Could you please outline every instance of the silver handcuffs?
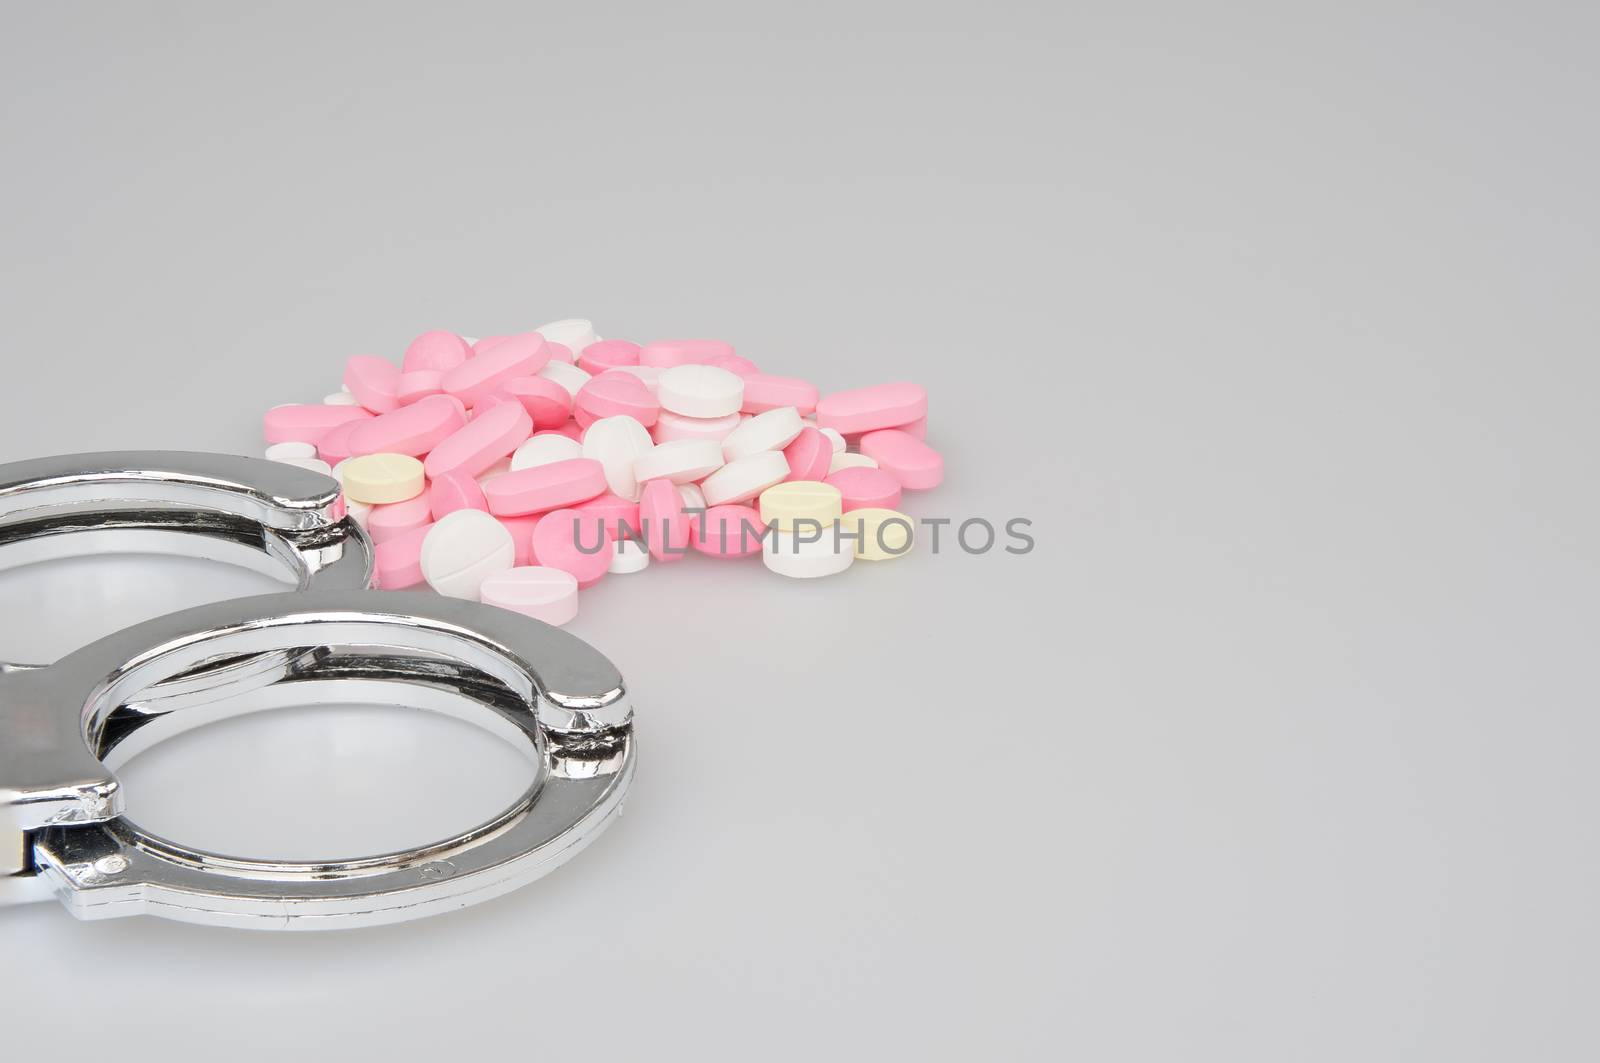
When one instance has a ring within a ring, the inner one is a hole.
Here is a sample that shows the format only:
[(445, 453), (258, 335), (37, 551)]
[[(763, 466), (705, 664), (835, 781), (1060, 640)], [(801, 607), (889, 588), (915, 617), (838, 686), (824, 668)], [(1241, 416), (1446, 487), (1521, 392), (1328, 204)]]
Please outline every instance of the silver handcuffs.
[[(549, 872), (591, 842), (619, 811), (636, 763), (631, 704), (622, 678), (608, 659), (569, 633), (504, 610), (424, 593), (372, 591), (372, 545), (355, 521), (338, 517), (338, 485), (318, 473), (279, 463), (207, 454), (133, 452), (67, 456), (0, 466), (0, 568), (89, 552), (173, 552), (231, 562), (286, 577), (301, 589), (201, 606), (140, 623), (84, 647), (51, 665), (0, 664), (0, 905), (54, 896), (84, 920), (140, 913), (206, 924), (269, 929), (343, 928), (409, 920), (488, 900)], [(199, 851), (147, 832), (124, 814), (125, 796), (113, 769), (139, 751), (175, 734), (218, 719), (280, 707), (371, 702), (405, 704), (477, 723), (523, 750), (534, 766), (534, 781), (508, 809), (459, 834), (419, 848), (341, 861), (264, 861)]]

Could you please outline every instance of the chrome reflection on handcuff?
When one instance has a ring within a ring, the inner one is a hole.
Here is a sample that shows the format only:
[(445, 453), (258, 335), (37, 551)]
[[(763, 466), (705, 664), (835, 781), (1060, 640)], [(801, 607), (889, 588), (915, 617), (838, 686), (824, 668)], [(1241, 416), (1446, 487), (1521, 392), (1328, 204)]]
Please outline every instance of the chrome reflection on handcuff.
[[(424, 593), (371, 591), (372, 547), (359, 525), (338, 515), (338, 485), (321, 474), (279, 463), (207, 454), (153, 452), (80, 455), (0, 465), (0, 568), (93, 552), (178, 553), (224, 561), (287, 577), (301, 589), (201, 606), (140, 623), (79, 649), (51, 666), (0, 664), (0, 905), (55, 896), (82, 919), (143, 913), (205, 924), (272, 929), (344, 928), (409, 920), (491, 899), (551, 871), (591, 842), (619, 811), (636, 762), (631, 706), (621, 677), (607, 658), (567, 632), (503, 610)], [(147, 832), (127, 817), (115, 767), (156, 742), (215, 720), (279, 707), (391, 702), (473, 721), (512, 743), (533, 763), (533, 782), (506, 810), (452, 837), (408, 850), (339, 861), (255, 860), (197, 850)]]

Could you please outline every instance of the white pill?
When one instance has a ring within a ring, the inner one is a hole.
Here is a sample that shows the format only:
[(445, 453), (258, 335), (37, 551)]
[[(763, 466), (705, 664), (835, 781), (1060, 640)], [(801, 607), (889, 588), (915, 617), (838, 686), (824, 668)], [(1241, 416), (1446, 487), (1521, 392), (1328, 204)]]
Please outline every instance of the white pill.
[(491, 574), (481, 583), (480, 598), (483, 603), (516, 612), (553, 625), (563, 625), (576, 617), (579, 603), (579, 589), (576, 577), (562, 570), (541, 566), (522, 566)]
[(829, 439), (833, 446), (834, 454), (843, 453), (846, 449), (846, 441), (843, 435), (833, 428), (824, 427), (819, 429), (822, 434)]
[(863, 454), (843, 452), (836, 452), (831, 461), (829, 471), (830, 475), (843, 469), (861, 467), (878, 468), (879, 464), (875, 459)]
[(743, 422), (725, 437), (722, 443), (725, 459), (730, 462), (759, 452), (780, 451), (796, 438), (804, 428), (795, 407), (780, 407), (758, 414)]
[(730, 462), (702, 481), (701, 486), (706, 502), (713, 506), (743, 502), (755, 497), (767, 488), (784, 481), (791, 472), (783, 453), (777, 450), (762, 450)]
[(332, 469), (325, 461), (312, 457), (310, 458), (286, 458), (274, 459), (280, 463), (292, 465), (325, 475), (332, 476)]
[(711, 439), (720, 444), (723, 439), (742, 423), (742, 419), (737, 413), (717, 418), (699, 418), (685, 417), (663, 409), (658, 418), (652, 433), (657, 442), (662, 443), (683, 439)]
[(734, 373), (715, 366), (688, 364), (665, 369), (659, 376), (658, 397), (662, 408), (687, 417), (716, 418), (739, 412), (743, 403), (744, 381)]
[(567, 347), (575, 357), (581, 353), (583, 349), (599, 340), (589, 319), (563, 319), (540, 326), (534, 330), (549, 342), (559, 343)]
[(650, 554), (644, 544), (632, 539), (625, 539), (613, 543), (613, 557), (607, 572), (614, 574), (632, 574), (646, 569), (650, 562)]
[(582, 446), (582, 456), (601, 462), (611, 492), (630, 501), (639, 501), (641, 487), (634, 471), (635, 462), (654, 447), (648, 432), (635, 418), (623, 415), (598, 419), (585, 431)]
[(322, 404), (336, 406), (355, 406), (359, 404), (354, 396), (347, 391), (341, 391), (330, 394), (325, 397)]
[(620, 366), (616, 368), (620, 371), (624, 371), (636, 376), (644, 382), (653, 396), (659, 396), (660, 379), (664, 371), (660, 366)]
[(316, 458), (318, 449), (312, 444), (303, 442), (282, 442), (267, 447), (264, 453), (266, 459), (274, 461), (284, 461), (292, 459)]
[(434, 524), (425, 535), (420, 551), (420, 565), (425, 581), (441, 594), (478, 601), (482, 584), (490, 575), (512, 569), (515, 559), (515, 545), (511, 532), (487, 512), (473, 509), (461, 509), (449, 513)]
[(572, 364), (556, 361), (551, 361), (538, 371), (537, 375), (554, 381), (561, 385), (575, 398), (578, 392), (591, 378), (590, 374)]
[(790, 578), (815, 578), (836, 574), (849, 568), (856, 557), (851, 540), (836, 541), (833, 528), (822, 528), (819, 538), (813, 538), (814, 533), (808, 530), (803, 537), (800, 533), (773, 531), (762, 553), (764, 565), (771, 571)]
[(583, 456), (582, 443), (558, 432), (534, 436), (519, 446), (511, 456), (510, 467), (513, 472)]
[(708, 508), (704, 494), (698, 484), (677, 484), (677, 490), (686, 509), (701, 510)]
[(715, 441), (703, 439), (685, 439), (656, 445), (636, 460), (634, 469), (636, 478), (641, 483), (652, 479), (665, 478), (676, 484), (685, 484), (700, 480), (724, 465), (721, 446)]

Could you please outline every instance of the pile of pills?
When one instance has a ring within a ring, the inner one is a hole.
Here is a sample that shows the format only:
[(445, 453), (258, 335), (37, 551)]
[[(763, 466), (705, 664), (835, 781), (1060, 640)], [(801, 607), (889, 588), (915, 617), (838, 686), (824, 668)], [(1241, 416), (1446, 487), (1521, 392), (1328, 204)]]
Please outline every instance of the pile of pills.
[(893, 382), (824, 396), (805, 380), (765, 374), (721, 340), (683, 340), (641, 344), (598, 338), (587, 320), (563, 320), (523, 334), (472, 339), (437, 330), (413, 340), (399, 365), (375, 356), (355, 356), (346, 363), (342, 389), (318, 404), (276, 406), (265, 414), (266, 456), (331, 474), (341, 482), (346, 509), (374, 539), (379, 586), (394, 590), (426, 583), (442, 594), (483, 601), (560, 625), (575, 617), (579, 592), (609, 574), (632, 573), (694, 553), (725, 559), (760, 556), (769, 571), (805, 579), (840, 573), (856, 561), (900, 557), (913, 546), (913, 522), (899, 510), (903, 491), (934, 488), (943, 476), (942, 457), (924, 442), (928, 398), (920, 385)]

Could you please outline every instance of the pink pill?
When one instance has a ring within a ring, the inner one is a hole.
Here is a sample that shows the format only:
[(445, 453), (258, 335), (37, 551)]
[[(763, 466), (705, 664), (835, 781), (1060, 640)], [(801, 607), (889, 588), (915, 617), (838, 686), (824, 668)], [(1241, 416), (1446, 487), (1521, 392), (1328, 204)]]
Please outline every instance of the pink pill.
[(532, 548), (537, 564), (571, 573), (577, 580), (580, 588), (591, 586), (606, 574), (612, 559), (612, 542), (601, 522), (574, 509), (562, 509), (546, 514), (532, 532)]
[(572, 458), (506, 473), (487, 482), (483, 488), (489, 511), (498, 516), (521, 516), (569, 507), (598, 497), (607, 490), (604, 468), (599, 461), (586, 458)]
[(680, 561), (689, 549), (693, 521), (685, 513), (683, 499), (670, 480), (658, 479), (649, 481), (644, 485), (639, 506), (639, 517), (641, 532), (653, 559), (660, 562)]
[(807, 427), (783, 450), (790, 469), (789, 480), (819, 481), (826, 477), (833, 458), (833, 449), (831, 440), (817, 429)]
[(684, 439), (708, 439), (719, 442), (739, 425), (741, 418), (737, 413), (718, 418), (697, 418), (685, 417), (662, 409), (653, 430), (654, 442), (663, 443)]
[(398, 590), (420, 585), (424, 580), (420, 563), (422, 543), (432, 525), (430, 523), (377, 544), (374, 553), (378, 587), (387, 590)]
[(532, 549), (532, 533), (541, 519), (542, 514), (522, 517), (501, 517), (496, 519), (512, 534), (514, 546), (514, 565), (524, 566), (534, 564), (534, 557)]
[(470, 353), (474, 356), (484, 353), (500, 343), (512, 337), (505, 335), (496, 335), (479, 338), (470, 348)]
[(285, 442), (302, 442), (316, 445), (334, 428), (347, 422), (373, 419), (372, 413), (359, 406), (335, 406), (316, 404), (293, 404), (276, 407), (267, 411), (263, 418), (264, 441), (269, 445)]
[(795, 407), (801, 415), (809, 414), (817, 407), (819, 392), (815, 386), (801, 379), (761, 374), (743, 376), (745, 386), (742, 412), (754, 414), (781, 407)]
[(579, 355), (577, 365), (592, 375), (598, 375), (608, 370), (628, 366), (637, 366), (639, 362), (640, 345), (626, 340), (600, 340), (585, 347)]
[(826, 477), (823, 482), (838, 488), (842, 497), (842, 510), (848, 512), (856, 509), (869, 508), (898, 509), (901, 499), (901, 486), (893, 476), (880, 469), (862, 466), (844, 468)]
[(413, 370), (401, 373), (397, 383), (397, 398), (401, 405), (409, 405), (423, 398), (441, 393), (443, 372), (438, 370)]
[(361, 406), (375, 413), (385, 413), (395, 409), (400, 405), (397, 393), (400, 369), (385, 359), (369, 355), (357, 355), (347, 361), (343, 381), (344, 386)]
[[(942, 456), (915, 436), (901, 430), (890, 429), (871, 432), (861, 436), (860, 453), (877, 460), (880, 469), (893, 477), (904, 489), (928, 489), (936, 486), (942, 481), (943, 471)], [(897, 508), (891, 504), (885, 508)]]
[(402, 359), (402, 369), (407, 372), (420, 371), (446, 372), (465, 362), (470, 355), (470, 348), (462, 337), (448, 331), (436, 330), (422, 333), (413, 340), (407, 348)]
[(546, 350), (550, 353), (549, 361), (562, 363), (571, 365), (575, 363), (575, 356), (571, 349), (564, 344), (546, 339)]
[(443, 441), (468, 423), (459, 401), (444, 395), (427, 396), (412, 404), (360, 423), (351, 431), (348, 442), (352, 455), (395, 453), (421, 458), (426, 455)]
[(318, 457), (330, 465), (336, 465), (354, 455), (351, 439), (354, 433), (362, 426), (371, 423), (371, 419), (348, 421), (330, 430), (317, 444)]
[(634, 374), (613, 370), (594, 377), (580, 387), (574, 399), (574, 418), (580, 427), (586, 428), (596, 420), (613, 416), (630, 416), (647, 428), (655, 424), (661, 411), (659, 403), (646, 384)]
[(535, 434), (561, 434), (581, 443), (583, 435), (583, 428), (574, 420), (569, 420), (557, 428), (544, 431)]
[(926, 440), (927, 420), (925, 416), (924, 417), (904, 425), (898, 426), (897, 430), (912, 436), (916, 439), (921, 440)]
[(461, 509), (488, 510), (487, 502), (483, 491), (476, 479), (460, 472), (446, 472), (431, 482), (426, 495), (433, 519), (437, 520), (452, 512)]
[(577, 508), (583, 513), (603, 521), (607, 532), (614, 541), (635, 537), (639, 531), (640, 521), (640, 505), (609, 492), (586, 502)]
[(443, 390), (470, 405), (508, 380), (535, 375), (549, 360), (549, 352), (543, 339), (535, 332), (510, 337), (445, 373), (441, 383)]
[(926, 390), (917, 384), (901, 382), (873, 386), (836, 393), (823, 398), (816, 406), (818, 427), (828, 427), (848, 436), (881, 429), (892, 428), (924, 418), (928, 411)]
[(579, 601), (579, 584), (572, 574), (558, 569), (542, 566), (525, 566), (494, 573), (485, 579), (480, 588), (480, 600), (485, 604), (515, 612), (552, 625), (566, 624), (577, 616)]
[(373, 505), (368, 515), (366, 527), (374, 542), (381, 543), (432, 524), (429, 495), (425, 493), (407, 500), (388, 504)]
[(751, 360), (732, 353), (709, 358), (703, 364), (725, 369), (741, 377), (746, 377), (760, 374), (758, 367)]
[(751, 556), (763, 550), (764, 526), (757, 508), (739, 503), (709, 507), (702, 516), (690, 515), (694, 532), (692, 544), (695, 549), (710, 556), (725, 558), (737, 558)]
[(571, 415), (572, 405), (572, 395), (560, 384), (544, 377), (530, 376), (509, 380), (501, 384), (491, 395), (508, 397), (520, 402), (529, 413), (537, 430), (557, 428), (565, 424)]
[(448, 472), (456, 471), (468, 476), (476, 476), (508, 456), (532, 433), (532, 420), (520, 403), (508, 402), (493, 407), (469, 421), (435, 446), (428, 454), (424, 467), (428, 478), (435, 479)]
[(686, 364), (704, 363), (711, 358), (735, 353), (732, 345), (721, 340), (673, 340), (653, 342), (640, 349), (637, 365), (665, 368)]

